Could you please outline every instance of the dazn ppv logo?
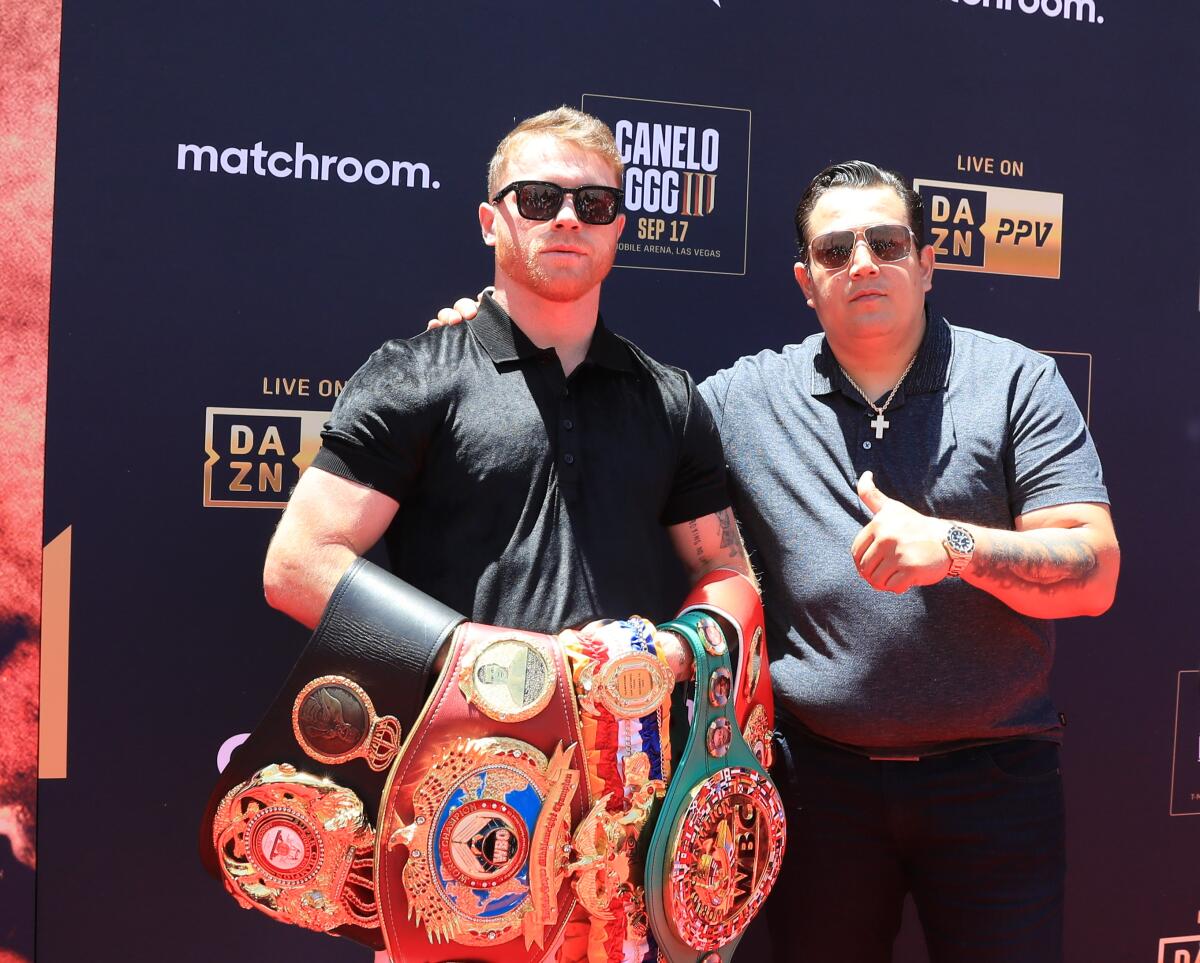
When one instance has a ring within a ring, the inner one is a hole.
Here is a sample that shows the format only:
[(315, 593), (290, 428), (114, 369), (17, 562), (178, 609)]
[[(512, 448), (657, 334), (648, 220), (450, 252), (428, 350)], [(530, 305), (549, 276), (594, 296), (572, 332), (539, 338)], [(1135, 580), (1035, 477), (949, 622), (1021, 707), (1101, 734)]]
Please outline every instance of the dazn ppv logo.
[(1063, 224), (1063, 194), (927, 180), (917, 180), (913, 183), (923, 200), (927, 234), (941, 268), (1056, 279), (1060, 277)]

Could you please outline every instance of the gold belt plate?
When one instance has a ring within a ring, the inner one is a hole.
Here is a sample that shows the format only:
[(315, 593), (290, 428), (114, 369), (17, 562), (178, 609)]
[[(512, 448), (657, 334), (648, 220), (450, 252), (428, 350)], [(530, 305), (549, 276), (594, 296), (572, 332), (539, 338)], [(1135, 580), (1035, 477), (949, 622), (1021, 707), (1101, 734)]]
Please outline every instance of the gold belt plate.
[(218, 807), (213, 823), (213, 839), (226, 888), (243, 907), (256, 909), (284, 922), (323, 932), (348, 924), (369, 928), (379, 927), (374, 890), (374, 833), (358, 795), (326, 779), (302, 773), (287, 763), (265, 767), (227, 793)]
[[(549, 759), (532, 745), (509, 738), (457, 739), (443, 750), (412, 793), (412, 821), (398, 827), (386, 838), (388, 851), (403, 844), (409, 853), (400, 877), (410, 913), (431, 941), (450, 941), (469, 946), (497, 945), (523, 935), (527, 946), (542, 943), (546, 929), (557, 923), (558, 899), (570, 850), (570, 806), (579, 783), (579, 773), (570, 767), (570, 750), (559, 745)], [(396, 819), (403, 818), (395, 802), (390, 802)]]

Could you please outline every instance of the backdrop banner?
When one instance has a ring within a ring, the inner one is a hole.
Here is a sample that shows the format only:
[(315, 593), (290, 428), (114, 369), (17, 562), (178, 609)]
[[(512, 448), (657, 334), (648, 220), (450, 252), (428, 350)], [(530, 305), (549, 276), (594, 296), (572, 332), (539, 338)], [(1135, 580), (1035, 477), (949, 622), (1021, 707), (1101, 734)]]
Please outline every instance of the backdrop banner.
[[(810, 177), (831, 161), (863, 157), (916, 179), (939, 260), (932, 311), (1053, 355), (1089, 422), (1103, 460), (1124, 558), (1118, 601), (1106, 616), (1060, 623), (1053, 693), (1068, 721), (1064, 757), (1068, 812), (1068, 960), (1200, 962), (1200, 674), (1190, 608), (1191, 547), (1200, 537), (1200, 406), (1195, 389), (1200, 259), (1189, 243), (1197, 225), (1198, 6), (1118, 0), (845, 0), (839, 3), (676, 0), (574, 4), (454, 2), (435, 4), (283, 2), (179, 4), (116, 0), (100, 8), (69, 0), (63, 4), (51, 309), (44, 529), (47, 597), (62, 598), (61, 667), (43, 678), (43, 705), (62, 705), (60, 725), (44, 731), (38, 817), (37, 960), (367, 960), (367, 950), (244, 913), (201, 868), (194, 848), (199, 817), (222, 760), (261, 717), (308, 633), (264, 604), (260, 577), (266, 544), (344, 382), (383, 340), (417, 334), (437, 309), (489, 282), (492, 264), (475, 219), (493, 146), (519, 119), (563, 103), (589, 110), (613, 126), (627, 167), (628, 224), (601, 305), (607, 325), (699, 379), (747, 354), (801, 340), (819, 327), (794, 280), (793, 209)], [(897, 959), (925, 960), (919, 931), (907, 925)]]

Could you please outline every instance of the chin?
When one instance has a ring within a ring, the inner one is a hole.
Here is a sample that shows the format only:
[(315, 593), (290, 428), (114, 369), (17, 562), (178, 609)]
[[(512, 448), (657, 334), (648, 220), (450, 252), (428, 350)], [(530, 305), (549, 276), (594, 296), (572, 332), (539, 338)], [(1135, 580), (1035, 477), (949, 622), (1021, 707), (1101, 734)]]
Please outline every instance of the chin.
[(540, 297), (548, 301), (563, 303), (568, 303), (580, 300), (595, 288), (600, 281), (589, 279), (587, 280), (565, 281), (561, 280), (547, 281), (533, 285), (533, 291)]
[(603, 271), (597, 271), (593, 265), (585, 272), (575, 273), (567, 272), (548, 274), (541, 271), (530, 275), (529, 280), (531, 289), (539, 296), (549, 301), (568, 302), (579, 300), (591, 292), (602, 282), (609, 272), (611, 265), (606, 266)]
[(845, 320), (846, 325), (851, 328), (863, 329), (882, 328), (891, 328), (894, 324), (894, 318), (890, 312), (872, 312), (854, 311), (849, 313)]

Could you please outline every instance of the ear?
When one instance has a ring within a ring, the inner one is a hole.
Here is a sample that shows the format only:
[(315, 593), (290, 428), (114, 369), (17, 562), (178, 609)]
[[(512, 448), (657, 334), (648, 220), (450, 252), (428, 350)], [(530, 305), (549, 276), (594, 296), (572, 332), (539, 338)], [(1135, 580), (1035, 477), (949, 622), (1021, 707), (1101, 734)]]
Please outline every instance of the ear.
[(815, 305), (813, 299), (813, 284), (812, 279), (804, 263), (797, 261), (794, 265), (794, 275), (806, 298), (807, 305), (815, 309)]
[(614, 222), (618, 238), (623, 233), (626, 223), (626, 215), (622, 213), (617, 216)]
[(496, 235), (494, 229), (495, 219), (497, 215), (496, 208), (489, 203), (485, 202), (479, 205), (478, 214), (483, 242), (486, 246), (494, 247), (496, 243)]
[(935, 254), (933, 244), (926, 244), (919, 252), (918, 259), (920, 274), (924, 292), (929, 292), (932, 287), (932, 280), (935, 264)]

